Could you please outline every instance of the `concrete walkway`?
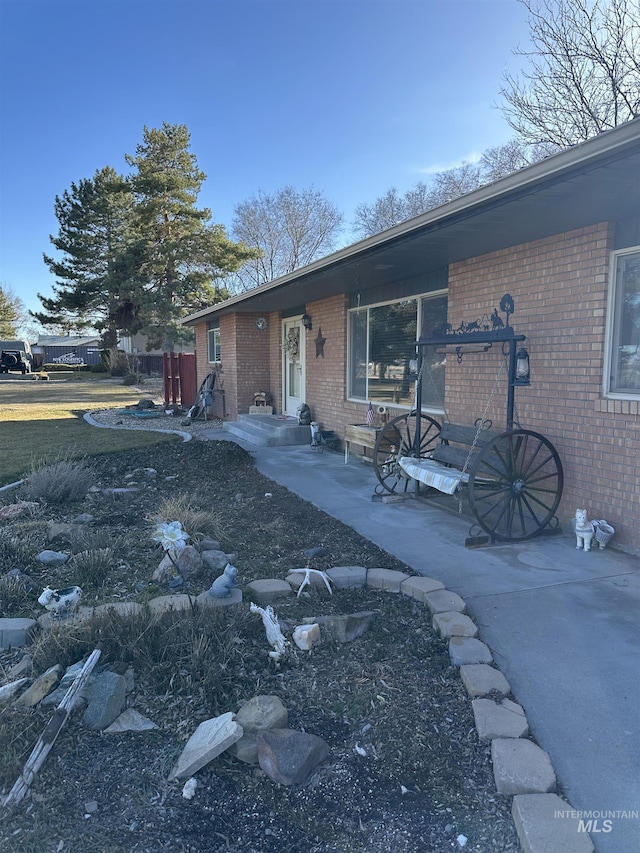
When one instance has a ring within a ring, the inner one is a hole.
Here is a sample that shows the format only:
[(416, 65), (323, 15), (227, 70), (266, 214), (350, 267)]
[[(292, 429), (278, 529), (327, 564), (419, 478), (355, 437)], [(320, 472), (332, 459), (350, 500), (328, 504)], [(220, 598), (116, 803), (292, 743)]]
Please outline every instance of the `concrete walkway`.
[[(640, 560), (610, 549), (578, 552), (571, 532), (519, 544), (498, 545), (474, 551), (463, 547), (469, 524), (464, 520), (415, 500), (387, 504), (371, 500), (377, 479), (371, 466), (354, 459), (345, 465), (342, 453), (317, 452), (309, 446), (261, 448), (236, 440), (254, 455), (259, 471), (346, 524), (421, 574), (434, 578), (464, 598), (469, 614), (480, 629), (480, 639), (491, 648), (496, 662), (511, 685), (515, 700), (524, 707), (534, 738), (549, 755), (564, 795), (589, 827), (597, 853), (638, 853), (640, 846)], [(229, 438), (217, 430), (207, 435), (212, 439)]]

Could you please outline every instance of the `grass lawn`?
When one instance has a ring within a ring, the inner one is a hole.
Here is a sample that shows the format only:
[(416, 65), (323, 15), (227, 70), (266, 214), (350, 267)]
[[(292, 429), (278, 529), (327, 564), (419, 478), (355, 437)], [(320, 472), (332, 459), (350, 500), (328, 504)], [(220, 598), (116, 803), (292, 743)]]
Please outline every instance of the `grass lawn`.
[(180, 440), (175, 437), (148, 431), (137, 431), (98, 429), (87, 424), (81, 417), (87, 412), (108, 408), (118, 408), (134, 404), (142, 397), (140, 391), (122, 384), (122, 380), (90, 374), (63, 375), (63, 378), (46, 382), (13, 378), (0, 381), (0, 486), (19, 480), (37, 463), (61, 458), (78, 458)]

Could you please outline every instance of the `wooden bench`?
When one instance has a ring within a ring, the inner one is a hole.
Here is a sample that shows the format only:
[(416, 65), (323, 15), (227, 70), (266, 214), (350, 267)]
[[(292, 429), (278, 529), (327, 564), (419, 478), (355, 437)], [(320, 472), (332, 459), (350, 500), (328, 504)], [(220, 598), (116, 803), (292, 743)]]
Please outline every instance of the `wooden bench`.
[[(470, 470), (479, 452), (494, 438), (501, 433), (497, 430), (483, 429), (478, 432), (477, 426), (462, 425), (446, 422), (442, 425), (439, 437), (440, 441), (434, 448), (430, 458), (420, 459), (405, 457), (398, 460), (400, 467), (411, 477), (430, 487), (447, 494), (454, 494), (460, 485), (468, 482)], [(490, 479), (491, 471), (487, 469), (479, 473)]]

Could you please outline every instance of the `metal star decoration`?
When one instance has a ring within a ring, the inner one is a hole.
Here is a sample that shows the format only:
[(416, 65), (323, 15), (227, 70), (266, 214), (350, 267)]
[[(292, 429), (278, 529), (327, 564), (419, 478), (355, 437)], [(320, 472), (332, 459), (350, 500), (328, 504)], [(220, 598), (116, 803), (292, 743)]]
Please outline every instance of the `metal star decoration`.
[(315, 340), (316, 350), (316, 359), (320, 356), (324, 358), (324, 345), (327, 339), (322, 336), (321, 326), (319, 327), (317, 336)]

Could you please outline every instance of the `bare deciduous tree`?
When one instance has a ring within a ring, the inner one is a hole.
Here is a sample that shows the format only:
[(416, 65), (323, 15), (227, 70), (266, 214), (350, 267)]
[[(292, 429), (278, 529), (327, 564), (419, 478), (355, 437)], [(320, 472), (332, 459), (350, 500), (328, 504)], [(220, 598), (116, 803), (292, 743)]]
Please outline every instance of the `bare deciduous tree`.
[(501, 93), (505, 102), (502, 108), (507, 121), (525, 143), (549, 143), (562, 147), (576, 144), (634, 118), (640, 111), (640, 7), (637, 0), (519, 0), (529, 12), (531, 48), (517, 48), (515, 54), (529, 59), (529, 66), (518, 77), (506, 73)]
[(247, 290), (300, 268), (332, 250), (335, 246), (342, 227), (342, 215), (333, 204), (326, 199), (322, 193), (311, 188), (298, 191), (289, 185), (270, 195), (261, 191), (235, 207), (232, 231), (235, 238), (251, 248), (260, 250), (261, 256), (246, 263), (227, 283), (231, 289)]
[(479, 166), (465, 162), (454, 168), (435, 173), (430, 184), (419, 182), (402, 195), (393, 187), (372, 203), (362, 203), (355, 208), (353, 227), (355, 233), (362, 237), (370, 236), (423, 213), (475, 189), (482, 184), (482, 175)]

